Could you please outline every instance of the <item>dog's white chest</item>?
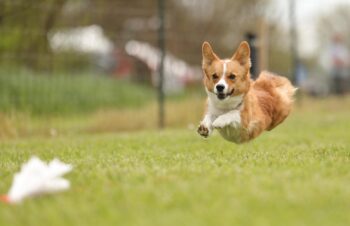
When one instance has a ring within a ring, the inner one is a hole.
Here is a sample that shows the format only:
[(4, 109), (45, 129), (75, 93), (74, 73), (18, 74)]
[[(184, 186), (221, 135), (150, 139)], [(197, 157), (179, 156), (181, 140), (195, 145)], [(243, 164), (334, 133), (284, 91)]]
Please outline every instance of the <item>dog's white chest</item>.
[(241, 119), (240, 110), (242, 107), (243, 96), (241, 95), (228, 98), (224, 100), (218, 100), (215, 94), (207, 91), (208, 95), (208, 110), (207, 115), (202, 122), (203, 125), (207, 127), (211, 130), (210, 128), (217, 129), (220, 134), (221, 134), (223, 138), (231, 142), (240, 143), (241, 141)]

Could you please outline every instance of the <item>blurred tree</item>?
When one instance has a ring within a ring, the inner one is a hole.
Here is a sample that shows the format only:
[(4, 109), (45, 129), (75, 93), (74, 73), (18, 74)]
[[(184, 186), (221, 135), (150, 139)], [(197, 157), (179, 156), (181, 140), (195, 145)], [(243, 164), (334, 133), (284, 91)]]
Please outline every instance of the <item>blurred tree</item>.
[[(124, 1), (120, 0), (47, 0), (43, 1), (33, 0), (1, 0), (0, 5), (0, 28), (2, 35), (0, 39), (0, 55), (14, 55), (14, 59), (23, 59), (24, 64), (43, 69), (49, 65), (51, 55), (48, 40), (48, 35), (57, 29), (68, 28), (96, 24), (101, 26), (106, 34), (119, 48), (123, 48), (125, 43), (131, 39), (148, 42), (154, 45), (158, 42), (156, 30), (158, 26), (157, 13), (157, 1), (133, 0)], [(206, 40), (213, 42), (214, 48), (220, 56), (229, 58), (247, 31), (258, 31), (259, 20), (263, 14), (266, 3), (270, 0), (218, 0), (214, 1), (208, 0), (166, 0), (166, 45), (168, 51), (190, 63), (200, 64), (200, 51), (202, 42)]]
[(48, 39), (48, 34), (54, 26), (66, 1), (67, 0), (48, 0), (40, 2), (33, 0), (20, 0), (12, 1), (1, 1), (0, 20), (0, 28), (2, 35), (0, 38), (0, 52), (4, 55), (11, 60), (16, 60), (31, 67), (38, 68), (47, 68), (50, 64), (50, 51)]
[(268, 60), (268, 69), (273, 72), (287, 77), (291, 78), (292, 74), (292, 62), (291, 58), (292, 56), (290, 52), (290, 41), (289, 32), (287, 29), (283, 29), (278, 23), (274, 22), (270, 22), (269, 27), (269, 37)]

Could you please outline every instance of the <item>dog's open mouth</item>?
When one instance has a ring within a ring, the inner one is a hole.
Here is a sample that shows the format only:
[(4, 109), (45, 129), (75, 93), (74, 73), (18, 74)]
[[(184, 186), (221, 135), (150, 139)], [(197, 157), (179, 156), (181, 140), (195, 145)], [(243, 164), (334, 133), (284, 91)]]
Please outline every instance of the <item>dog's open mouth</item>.
[(232, 91), (228, 93), (218, 93), (217, 96), (219, 100), (223, 100), (227, 97), (231, 96), (233, 94), (234, 90), (233, 88)]

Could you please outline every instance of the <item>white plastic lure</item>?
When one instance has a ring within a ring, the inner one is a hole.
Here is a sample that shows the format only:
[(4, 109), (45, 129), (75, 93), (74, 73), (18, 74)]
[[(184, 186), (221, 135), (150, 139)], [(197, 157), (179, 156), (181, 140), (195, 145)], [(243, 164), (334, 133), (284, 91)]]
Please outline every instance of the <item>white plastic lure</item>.
[(24, 198), (42, 194), (47, 193), (53, 193), (69, 189), (70, 185), (70, 182), (62, 177), (65, 174), (71, 171), (73, 167), (69, 164), (66, 164), (56, 159), (53, 160), (48, 164), (44, 162), (38, 158), (34, 156), (26, 163), (21, 166), (21, 171), (15, 174), (14, 178), (13, 183), (7, 195), (1, 197), (2, 201), (10, 203), (16, 203), (21, 202)]

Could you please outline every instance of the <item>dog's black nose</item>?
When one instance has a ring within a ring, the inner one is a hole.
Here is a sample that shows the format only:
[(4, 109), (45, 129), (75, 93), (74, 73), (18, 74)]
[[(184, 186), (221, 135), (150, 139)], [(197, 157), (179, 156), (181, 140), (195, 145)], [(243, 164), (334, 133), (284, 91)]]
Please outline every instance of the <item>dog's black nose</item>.
[(224, 90), (225, 86), (220, 84), (216, 85), (216, 88), (218, 92), (222, 92)]

